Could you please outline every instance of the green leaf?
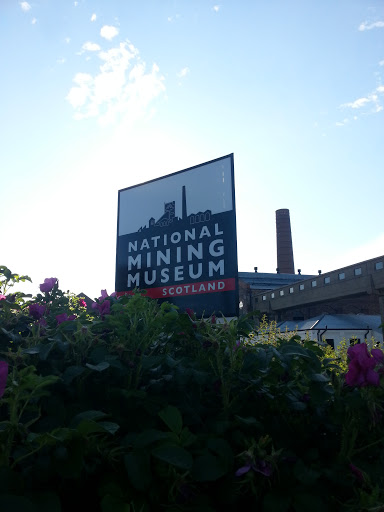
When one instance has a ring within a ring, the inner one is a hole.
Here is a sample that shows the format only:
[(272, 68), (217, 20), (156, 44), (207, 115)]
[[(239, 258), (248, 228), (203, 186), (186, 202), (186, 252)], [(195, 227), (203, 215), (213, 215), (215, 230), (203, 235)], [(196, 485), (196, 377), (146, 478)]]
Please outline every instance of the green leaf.
[(311, 468), (306, 466), (302, 460), (298, 460), (294, 467), (294, 472), (293, 470), (295, 476), (299, 481), (305, 485), (313, 485), (320, 476), (322, 474), (318, 471), (314, 470)]
[(90, 420), (83, 420), (78, 424), (77, 429), (81, 434), (85, 435), (98, 432), (100, 433), (105, 432), (103, 433), (115, 434), (120, 427), (116, 423), (110, 422), (98, 422)]
[(142, 368), (146, 370), (148, 370), (156, 367), (160, 365), (160, 363), (164, 360), (164, 356), (157, 356), (153, 355), (155, 356), (142, 356)]
[(10, 331), (8, 331), (4, 328), (1, 328), (2, 332), (8, 336), (11, 340), (11, 341), (16, 343), (22, 341), (22, 337), (18, 334), (16, 334)]
[(182, 417), (179, 411), (176, 407), (169, 405), (158, 413), (160, 417), (172, 432), (176, 433), (178, 435), (182, 432)]
[(328, 382), (331, 380), (326, 376), (322, 374), (316, 373), (314, 374), (312, 374), (310, 378), (312, 381), (319, 382)]
[(208, 481), (214, 481), (220, 478), (225, 475), (226, 469), (223, 463), (216, 457), (208, 453), (200, 456), (195, 459), (192, 470), (192, 474), (195, 480), (203, 482)]
[(9, 494), (0, 495), (0, 510), (3, 512), (38, 512), (38, 511), (32, 502), (26, 498), (22, 496), (11, 495)]
[(245, 425), (248, 426), (256, 427), (260, 427), (262, 426), (260, 422), (256, 418), (252, 417), (242, 417), (238, 415), (235, 415), (235, 417), (240, 423)]
[(59, 497), (55, 494), (51, 492), (46, 492), (44, 493), (34, 493), (28, 496), (31, 500), (35, 506), (37, 512), (60, 512), (62, 510)]
[(152, 455), (169, 464), (178, 467), (182, 469), (190, 469), (193, 463), (193, 459), (190, 453), (183, 448), (178, 445), (170, 443), (165, 443), (151, 450)]
[(69, 385), (72, 381), (74, 379), (80, 375), (85, 371), (85, 368), (80, 366), (70, 366), (68, 367), (67, 367), (62, 377), (65, 384)]
[(47, 358), (49, 354), (53, 348), (55, 346), (56, 342), (52, 342), (42, 345), (39, 346), (40, 348), (39, 356), (40, 360), (44, 361), (48, 359)]
[(86, 420), (97, 421), (98, 419), (105, 418), (106, 416), (105, 412), (94, 410), (89, 410), (78, 414), (73, 418), (70, 424), (72, 428), (77, 426), (81, 421)]
[(168, 432), (164, 432), (154, 429), (147, 429), (139, 435), (136, 439), (134, 443), (135, 447), (139, 448), (143, 448), (153, 443), (158, 441), (169, 440), (172, 436), (172, 434)]
[(173, 368), (177, 366), (180, 362), (180, 360), (176, 360), (174, 359), (169, 355), (167, 355), (165, 359), (165, 363), (166, 363), (168, 367)]
[(287, 512), (290, 510), (290, 506), (291, 498), (288, 496), (283, 496), (279, 494), (269, 493), (264, 497), (263, 506), (262, 510), (265, 512)]
[(108, 362), (104, 361), (102, 362), (101, 362), (96, 365), (91, 365), (93, 364), (86, 363), (86, 367), (87, 367), (92, 370), (96, 371), (101, 372), (105, 370), (110, 367), (110, 364)]
[(102, 498), (101, 505), (101, 512), (130, 512), (131, 510), (130, 505), (124, 502), (123, 499), (117, 496), (107, 494)]
[(40, 347), (42, 346), (37, 346), (26, 349), (23, 349), (22, 353), (23, 352), (25, 354), (33, 355), (41, 353), (40, 352)]
[(114, 434), (115, 434), (120, 427), (119, 425), (113, 422), (103, 421), (102, 422), (98, 422), (98, 425), (104, 429), (104, 431), (105, 431), (113, 435)]
[(8, 466), (2, 465), (0, 468), (0, 496), (4, 493), (10, 493), (14, 492), (17, 493), (22, 491), (24, 484), (23, 478), (20, 473), (12, 470)]
[(105, 358), (108, 354), (108, 348), (104, 346), (96, 346), (91, 352), (89, 357), (91, 361), (97, 365), (97, 364), (105, 361)]
[(300, 346), (296, 344), (288, 344), (286, 345), (282, 345), (279, 349), (282, 354), (286, 356), (298, 356), (306, 358), (311, 358), (307, 350)]
[(309, 511), (314, 512), (323, 512), (328, 509), (328, 508), (322, 499), (317, 495), (303, 493), (295, 495), (293, 505), (295, 512), (307, 512)]
[(150, 457), (148, 453), (139, 451), (137, 452), (133, 452), (124, 456), (124, 464), (128, 475), (128, 479), (135, 489), (143, 492), (148, 490), (151, 487), (152, 477), (150, 465)]
[(228, 442), (223, 439), (219, 438), (211, 438), (207, 440), (207, 446), (211, 452), (218, 457), (222, 466), (225, 471), (229, 470), (233, 463), (233, 453), (231, 447)]

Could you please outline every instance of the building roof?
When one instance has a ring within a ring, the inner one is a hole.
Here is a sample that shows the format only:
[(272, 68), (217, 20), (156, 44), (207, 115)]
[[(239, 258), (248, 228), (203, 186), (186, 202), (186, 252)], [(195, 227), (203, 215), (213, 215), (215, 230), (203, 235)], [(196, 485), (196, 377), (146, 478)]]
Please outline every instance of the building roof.
[(309, 275), (294, 274), (272, 273), (248, 272), (239, 272), (238, 275), (239, 279), (249, 284), (251, 289), (260, 290), (269, 290), (282, 287), (300, 281), (314, 277), (315, 276)]
[(342, 314), (338, 315), (326, 314), (322, 314), (306, 320), (296, 321), (283, 321), (277, 324), (277, 327), (282, 331), (288, 330), (289, 331), (305, 331), (314, 329), (319, 330), (370, 330), (375, 331), (381, 336), (381, 319), (380, 315), (373, 315), (359, 314), (355, 315), (351, 314)]

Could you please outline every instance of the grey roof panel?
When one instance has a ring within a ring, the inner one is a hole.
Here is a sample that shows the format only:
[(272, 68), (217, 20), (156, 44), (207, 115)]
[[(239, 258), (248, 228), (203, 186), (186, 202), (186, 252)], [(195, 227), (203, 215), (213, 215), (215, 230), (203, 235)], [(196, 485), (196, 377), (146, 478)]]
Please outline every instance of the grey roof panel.
[(344, 329), (347, 330), (351, 329), (360, 330), (370, 329), (380, 332), (381, 319), (380, 315), (373, 315), (357, 314), (359, 315), (345, 314), (335, 315), (323, 314), (307, 320), (299, 321), (284, 321), (277, 324), (278, 328), (283, 331), (287, 328), (289, 331), (297, 329), (302, 331), (303, 330), (319, 329), (322, 330), (326, 329), (330, 330), (335, 329), (340, 330)]

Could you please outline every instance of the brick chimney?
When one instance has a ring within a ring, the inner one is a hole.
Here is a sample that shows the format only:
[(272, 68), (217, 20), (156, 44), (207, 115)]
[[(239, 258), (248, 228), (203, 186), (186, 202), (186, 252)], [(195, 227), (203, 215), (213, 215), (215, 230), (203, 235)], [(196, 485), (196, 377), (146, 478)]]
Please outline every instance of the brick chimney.
[(280, 209), (276, 211), (276, 229), (277, 251), (277, 265), (280, 273), (295, 274), (294, 266), (293, 251), (289, 209)]

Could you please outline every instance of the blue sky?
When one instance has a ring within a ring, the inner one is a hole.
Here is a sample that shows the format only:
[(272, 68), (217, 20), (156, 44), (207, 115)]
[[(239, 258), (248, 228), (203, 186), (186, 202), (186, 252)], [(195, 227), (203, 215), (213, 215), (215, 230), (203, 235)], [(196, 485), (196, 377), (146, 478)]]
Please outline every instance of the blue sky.
[(384, 8), (382, 0), (269, 1), (149, 0), (60, 0), (0, 1), (1, 70), (0, 97), (1, 126), (0, 177), (0, 262), (15, 272), (29, 274), (35, 283), (26, 290), (34, 293), (45, 277), (58, 277), (62, 288), (98, 297), (101, 288), (114, 289), (118, 190), (208, 161), (234, 152), (239, 271), (276, 271), (275, 209), (290, 208), (295, 265), (307, 274), (330, 270), (384, 254), (383, 204), (384, 100)]

